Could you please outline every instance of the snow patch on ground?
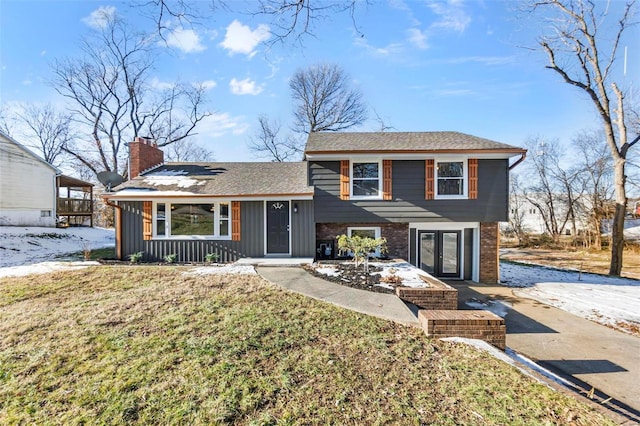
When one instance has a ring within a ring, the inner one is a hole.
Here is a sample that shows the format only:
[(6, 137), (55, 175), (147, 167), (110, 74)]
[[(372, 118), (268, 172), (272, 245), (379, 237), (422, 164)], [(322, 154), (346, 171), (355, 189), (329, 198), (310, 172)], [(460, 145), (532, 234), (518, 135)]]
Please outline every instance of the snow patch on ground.
[[(407, 262), (374, 262), (367, 263), (371, 267), (376, 267), (381, 268), (381, 271), (373, 272), (369, 274), (380, 274), (382, 279), (389, 276), (394, 275), (400, 277), (402, 281), (399, 285), (410, 287), (428, 287), (428, 284), (419, 276), (429, 276), (427, 273)], [(324, 264), (315, 268), (316, 272), (329, 276), (336, 277), (340, 277), (340, 272), (335, 266)], [(380, 282), (377, 286), (393, 290), (395, 287), (387, 283)], [(365, 267), (361, 266), (363, 272)]]
[(188, 271), (183, 274), (188, 275), (224, 275), (228, 274), (251, 275), (256, 275), (257, 273), (254, 267), (250, 265), (230, 264), (228, 265), (213, 265), (195, 268)]
[(502, 261), (500, 271), (504, 285), (516, 288), (514, 292), (515, 296), (530, 298), (545, 304), (556, 307), (581, 317), (628, 332), (640, 326), (640, 281), (628, 278), (612, 277), (586, 273), (519, 264)]
[(474, 298), (473, 298), (465, 302), (466, 305), (475, 309), (486, 310), (491, 312), (503, 318), (507, 315), (512, 308), (512, 305), (508, 302), (504, 301), (492, 300), (488, 300), (484, 302)]
[[(422, 276), (430, 276), (426, 272), (407, 262), (381, 263), (383, 262), (371, 262), (368, 264), (383, 268), (381, 272), (380, 271), (381, 279), (391, 275), (399, 276), (402, 280), (401, 285), (403, 286), (421, 288), (428, 287), (428, 284), (419, 277)], [(388, 287), (393, 289), (393, 285)]]
[(59, 228), (37, 227), (25, 227), (1, 226), (0, 231), (0, 267), (26, 266), (41, 262), (48, 261), (81, 252), (86, 248), (91, 250), (115, 246), (115, 234), (113, 229), (79, 227)]
[(64, 262), (55, 262), (52, 261), (48, 262), (44, 262), (28, 265), (6, 267), (0, 268), (0, 278), (9, 277), (17, 277), (35, 274), (42, 274), (65, 270), (75, 270), (87, 268), (87, 267), (100, 265), (100, 263), (95, 261), (82, 261), (72, 262), (68, 261)]

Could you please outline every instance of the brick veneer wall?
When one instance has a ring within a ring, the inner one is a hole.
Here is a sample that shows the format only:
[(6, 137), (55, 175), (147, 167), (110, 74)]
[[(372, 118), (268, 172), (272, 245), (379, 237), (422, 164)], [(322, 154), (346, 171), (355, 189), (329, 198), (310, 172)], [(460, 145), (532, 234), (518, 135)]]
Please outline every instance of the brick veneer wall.
[(418, 314), (418, 318), (427, 336), (435, 338), (456, 337), (479, 339), (483, 340), (503, 350), (506, 348), (506, 327), (504, 323), (504, 319), (488, 311), (480, 310), (461, 310), (457, 311), (447, 310), (420, 310)]
[(485, 283), (489, 283), (493, 284), (499, 282), (499, 227), (497, 222), (493, 222), (489, 223), (480, 223), (480, 262), (479, 281)]
[(346, 234), (349, 227), (381, 227), (381, 237), (385, 237), (387, 241), (388, 257), (395, 258), (408, 259), (408, 234), (409, 236), (408, 224), (404, 223), (345, 223), (318, 223), (316, 226), (316, 240), (335, 240), (338, 235)]

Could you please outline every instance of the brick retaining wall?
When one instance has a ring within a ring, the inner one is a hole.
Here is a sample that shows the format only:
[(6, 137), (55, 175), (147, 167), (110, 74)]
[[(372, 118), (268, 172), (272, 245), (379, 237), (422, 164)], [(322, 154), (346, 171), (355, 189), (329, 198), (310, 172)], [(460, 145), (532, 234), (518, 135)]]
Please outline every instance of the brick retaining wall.
[(488, 311), (480, 310), (462, 310), (458, 311), (446, 310), (420, 310), (418, 314), (418, 318), (427, 336), (435, 338), (458, 337), (477, 339), (483, 340), (503, 350), (506, 348), (506, 327), (504, 323), (504, 319)]
[(402, 300), (413, 304), (417, 306), (421, 309), (440, 310), (456, 310), (458, 305), (457, 298), (457, 290), (443, 283), (445, 287), (427, 287), (423, 288), (403, 287), (396, 287), (396, 295)]

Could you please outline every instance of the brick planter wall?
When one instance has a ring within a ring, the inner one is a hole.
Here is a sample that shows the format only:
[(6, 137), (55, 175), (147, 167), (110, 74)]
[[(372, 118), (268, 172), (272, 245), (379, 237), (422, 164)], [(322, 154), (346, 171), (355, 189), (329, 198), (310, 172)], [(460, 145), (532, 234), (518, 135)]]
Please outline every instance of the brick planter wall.
[(387, 255), (392, 258), (408, 259), (408, 224), (404, 223), (345, 223), (318, 223), (316, 226), (316, 240), (335, 240), (339, 234), (347, 234), (349, 227), (381, 227), (381, 237), (387, 238), (387, 247), (388, 251)]
[(480, 261), (479, 282), (494, 284), (500, 281), (499, 280), (499, 227), (497, 222), (493, 222), (489, 223), (480, 223)]
[(429, 287), (423, 288), (401, 287), (396, 287), (396, 295), (402, 300), (413, 304), (417, 306), (421, 309), (436, 310), (456, 310), (458, 305), (457, 294), (457, 290), (443, 283), (444, 287)]
[(479, 339), (483, 340), (503, 350), (506, 348), (506, 327), (504, 323), (504, 319), (488, 311), (480, 310), (463, 310), (459, 311), (441, 310), (420, 310), (418, 314), (418, 318), (427, 336), (435, 338), (456, 337)]

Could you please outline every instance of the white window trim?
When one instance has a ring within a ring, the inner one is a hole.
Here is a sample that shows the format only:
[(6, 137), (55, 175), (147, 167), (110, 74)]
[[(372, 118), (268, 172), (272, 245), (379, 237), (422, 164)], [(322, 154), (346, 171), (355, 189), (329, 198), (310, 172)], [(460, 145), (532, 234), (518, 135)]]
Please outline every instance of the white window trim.
[[(348, 227), (347, 230), (347, 234), (350, 238), (352, 235), (352, 231), (357, 230), (374, 230), (375, 239), (377, 239), (381, 238), (381, 229), (380, 227), (370, 226), (360, 226), (358, 227)], [(379, 248), (375, 250), (374, 254), (377, 258), (381, 256), (380, 250)]]
[[(195, 199), (186, 198), (184, 199), (165, 199), (158, 201), (153, 201), (152, 215), (153, 239), (164, 240), (231, 240), (232, 213), (230, 200), (212, 200), (199, 198)], [(214, 219), (214, 232), (210, 235), (171, 235), (171, 204), (215, 204)], [(228, 230), (230, 235), (219, 235), (220, 209), (220, 204), (228, 204), (229, 211), (229, 215), (228, 219), (229, 223)], [(165, 204), (165, 235), (158, 235), (157, 230), (157, 204)]]
[[(375, 159), (356, 159), (350, 160), (349, 168), (349, 172), (350, 198), (354, 200), (381, 200), (383, 197), (383, 175), (382, 158), (377, 158)], [(353, 168), (354, 163), (378, 163), (378, 195), (372, 196), (354, 195), (353, 186), (354, 183)]]
[[(468, 199), (468, 181), (469, 177), (468, 172), (468, 157), (450, 156), (452, 157), (447, 156), (443, 157), (436, 157), (434, 160), (434, 199)], [(438, 192), (438, 183), (439, 179), (438, 174), (438, 163), (445, 163), (448, 162), (463, 162), (463, 195), (440, 195)]]

